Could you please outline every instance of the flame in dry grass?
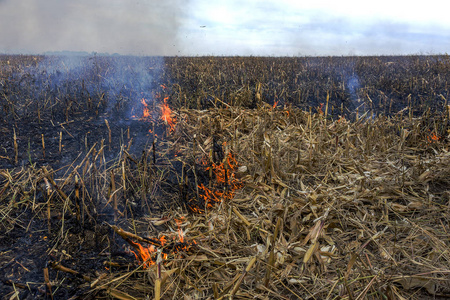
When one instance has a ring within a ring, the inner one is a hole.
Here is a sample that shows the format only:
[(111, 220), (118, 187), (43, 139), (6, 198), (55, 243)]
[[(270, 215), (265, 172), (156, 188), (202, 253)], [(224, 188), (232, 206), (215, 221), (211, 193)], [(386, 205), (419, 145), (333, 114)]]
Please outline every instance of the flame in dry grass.
[(317, 109), (317, 110), (319, 114), (319, 115), (323, 115), (325, 113), (323, 111), (324, 103), (320, 103), (318, 108)]
[(440, 139), (440, 137), (435, 134), (437, 133), (433, 132), (428, 136), (427, 137), (428, 143), (431, 144), (438, 142)]
[(196, 205), (191, 205), (191, 209), (195, 212), (199, 213), (203, 213), (205, 209), (210, 208), (224, 200), (231, 200), (238, 189), (242, 188), (243, 185), (241, 181), (237, 179), (235, 173), (238, 169), (238, 165), (234, 156), (231, 152), (227, 154), (225, 161), (218, 163), (210, 163), (205, 156), (199, 163), (204, 167), (206, 171), (212, 171), (213, 177), (209, 187), (206, 186), (202, 183), (198, 185), (199, 192), (203, 208)]
[(183, 218), (179, 219), (175, 219), (175, 221), (178, 227), (178, 238), (181, 243), (185, 242), (184, 241), (184, 233), (182, 229), (181, 228), (181, 223), (182, 225)]
[(141, 101), (142, 104), (144, 105), (142, 118), (140, 119), (146, 119), (150, 117), (150, 112), (148, 106), (148, 105), (145, 100), (145, 98), (142, 98)]
[[(156, 263), (156, 258), (154, 257), (157, 252), (158, 249), (153, 245), (146, 247), (142, 246), (140, 243), (134, 242), (133, 241), (133, 245), (137, 252), (133, 251), (132, 251), (136, 258), (136, 260), (141, 261), (145, 270)], [(160, 241), (163, 247), (166, 241), (166, 237), (162, 236), (159, 241)], [(167, 258), (167, 254), (164, 254), (163, 258), (165, 259)]]
[[(169, 98), (170, 97), (166, 97), (163, 99), (163, 103), (159, 104), (160, 112), (160, 119), (167, 125), (165, 126), (169, 126), (169, 130), (172, 134), (174, 132), (175, 128), (177, 122), (176, 117), (173, 116), (173, 113), (167, 102)], [(132, 118), (142, 120), (148, 121), (152, 121), (152, 117), (149, 106), (147, 103), (145, 98), (141, 98), (140, 102), (143, 106), (142, 110), (142, 114), (139, 118), (136, 114), (132, 114)], [(160, 99), (160, 95), (158, 93), (156, 98)], [(150, 132), (151, 134), (151, 130), (149, 130)]]
[(183, 218), (178, 219), (174, 219), (178, 227), (177, 231), (177, 235), (172, 237), (173, 241), (169, 243), (166, 236), (162, 236), (162, 237), (158, 239), (161, 245), (161, 248), (155, 247), (153, 244), (146, 248), (137, 242), (132, 242), (134, 247), (136, 251), (132, 251), (138, 261), (142, 263), (144, 270), (155, 264), (157, 260), (158, 252), (161, 253), (161, 258), (166, 261), (169, 257), (177, 254), (182, 251), (189, 251), (192, 246), (197, 243), (194, 241), (185, 241), (185, 234), (181, 227), (183, 222)]
[(174, 117), (172, 117), (172, 111), (169, 106), (167, 102), (167, 101), (169, 98), (170, 97), (165, 97), (163, 101), (164, 101), (162, 105), (160, 106), (161, 112), (161, 118), (169, 127), (170, 132), (173, 132), (175, 128), (176, 122), (176, 118)]
[(132, 116), (130, 116), (134, 119), (144, 120), (148, 120), (151, 119), (150, 110), (147, 103), (145, 98), (142, 98), (140, 101), (140, 102), (143, 106), (142, 110), (142, 114), (143, 115), (139, 116), (134, 113), (135, 108), (132, 109)]

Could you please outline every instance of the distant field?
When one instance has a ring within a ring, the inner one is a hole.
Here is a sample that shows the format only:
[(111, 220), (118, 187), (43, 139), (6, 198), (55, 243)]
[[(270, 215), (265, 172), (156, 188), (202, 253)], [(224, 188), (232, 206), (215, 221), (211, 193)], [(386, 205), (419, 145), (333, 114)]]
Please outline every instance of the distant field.
[[(355, 109), (389, 115), (409, 106), (416, 115), (427, 109), (442, 110), (449, 97), (450, 70), (450, 59), (449, 55), (437, 56), (323, 57), (150, 57), (118, 57), (96, 56), (92, 57), (24, 56), (2, 56), (0, 58), (0, 82), (2, 86), (2, 120), (20, 117), (40, 118), (45, 117), (64, 119), (71, 114), (81, 113), (87, 110), (102, 111), (108, 110), (121, 114), (143, 96), (151, 99), (153, 92), (160, 90), (160, 85), (165, 85), (170, 91), (170, 103), (176, 107), (203, 109), (217, 105), (216, 98), (230, 105), (253, 108), (264, 103), (282, 105), (291, 105), (305, 109), (314, 108), (329, 99), (331, 112), (336, 116), (340, 114), (355, 114)], [(254, 96), (259, 91), (262, 96), (258, 99)]]

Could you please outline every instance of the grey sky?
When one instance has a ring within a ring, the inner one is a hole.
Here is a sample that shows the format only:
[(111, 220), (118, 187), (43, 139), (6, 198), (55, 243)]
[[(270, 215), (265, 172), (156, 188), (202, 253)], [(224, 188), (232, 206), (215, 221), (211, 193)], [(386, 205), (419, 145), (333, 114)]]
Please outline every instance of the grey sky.
[(309, 55), (346, 55), (435, 54), (448, 52), (450, 48), (450, 19), (447, 15), (450, 5), (441, 0), (415, 1), (393, 1), (381, 0), (369, 2), (363, 1), (306, 1), (269, 0), (255, 1), (219, 0), (215, 1), (207, 0), (143, 0), (139, 1), (121, 0), (0, 0), (0, 52), (13, 53), (39, 53), (64, 50), (142, 55), (272, 55), (276, 56)]

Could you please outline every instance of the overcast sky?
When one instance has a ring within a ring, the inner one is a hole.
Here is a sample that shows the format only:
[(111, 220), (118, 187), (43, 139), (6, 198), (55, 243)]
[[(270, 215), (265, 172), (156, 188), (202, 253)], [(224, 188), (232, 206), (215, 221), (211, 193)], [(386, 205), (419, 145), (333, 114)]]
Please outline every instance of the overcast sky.
[(0, 53), (28, 53), (37, 54), (49, 51), (73, 51), (102, 52), (139, 55), (269, 55), (273, 56), (314, 55), (373, 55), (410, 54), (437, 54), (450, 52), (450, 5), (441, 0), (413, 1), (380, 0), (374, 1), (329, 1), (311, 0), (307, 1), (269, 0), (256, 1), (218, 0), (142, 0), (138, 1), (126, 0), (0, 0)]

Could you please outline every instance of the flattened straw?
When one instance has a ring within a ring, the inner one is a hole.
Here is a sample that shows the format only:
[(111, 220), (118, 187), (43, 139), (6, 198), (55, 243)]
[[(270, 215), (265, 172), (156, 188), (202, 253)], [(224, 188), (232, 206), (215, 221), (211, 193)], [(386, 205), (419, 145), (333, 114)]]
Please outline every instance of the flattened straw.
[(279, 217), (276, 224), (274, 232), (270, 239), (271, 246), (270, 244), (271, 249), (268, 260), (264, 282), (264, 286), (267, 287), (269, 283), (272, 270), (276, 269), (275, 268), (275, 242), (279, 233), (282, 222), (281, 218)]
[(105, 122), (108, 129), (108, 148), (110, 151), (111, 147), (111, 142), (112, 138), (111, 135), (111, 131), (109, 123), (107, 119), (105, 119)]
[(46, 285), (47, 290), (47, 294), (49, 294), (51, 299), (52, 300), (53, 300), (53, 296), (51, 284), (49, 279), (49, 275), (48, 268), (44, 268), (43, 270), (44, 274), (44, 281)]
[[(198, 184), (198, 180), (196, 170), (196, 163), (195, 165), (196, 159), (196, 147), (197, 143), (196, 139), (196, 135), (194, 135), (193, 147), (192, 152), (193, 150), (192, 154), (194, 163), (193, 170), (194, 177), (196, 190), (196, 198), (198, 202), (200, 200)], [(205, 208), (206, 210), (206, 205)]]
[(155, 140), (154, 138), (152, 143), (153, 159), (153, 165), (156, 165), (156, 151), (155, 144)]
[(161, 252), (159, 249), (158, 252), (156, 263), (157, 265), (156, 271), (155, 290), (155, 300), (160, 300), (161, 298), (161, 290), (162, 282), (161, 269), (162, 257)]
[(80, 199), (80, 191), (79, 193), (80, 186), (78, 176), (76, 173), (75, 178), (75, 197), (76, 215), (77, 221), (80, 222), (81, 220), (81, 216)]
[(76, 271), (69, 268), (63, 266), (58, 262), (54, 262), (50, 265), (53, 269), (68, 273), (72, 274), (83, 279), (87, 282), (91, 282), (92, 280), (89, 276), (85, 275), (82, 274)]
[(43, 157), (45, 158), (46, 154), (45, 156), (45, 147), (44, 134), (41, 134), (42, 146)]
[(62, 131), (60, 131), (59, 138), (59, 154), (61, 154), (62, 150)]
[(126, 181), (125, 164), (125, 159), (123, 159), (121, 164), (122, 170), (122, 179), (123, 191), (126, 192), (127, 190)]
[(241, 275), (239, 279), (235, 284), (230, 294), (232, 298), (235, 295), (239, 288), (244, 278), (252, 268), (256, 261), (256, 256), (255, 256), (251, 258), (248, 263), (247, 266), (244, 271)]
[(114, 217), (114, 221), (116, 222), (118, 218), (117, 216), (118, 212), (118, 207), (116, 191), (115, 180), (115, 176), (114, 171), (112, 168), (111, 171), (110, 175), (111, 181), (111, 189), (110, 202), (112, 197), (113, 201)]
[(14, 132), (13, 137), (14, 146), (15, 158), (15, 163), (17, 166), (18, 162), (18, 146), (16, 132), (14, 127), (13, 129), (13, 134)]
[(374, 282), (377, 278), (378, 274), (374, 276), (369, 283), (364, 289), (357, 297), (355, 300), (359, 300), (364, 298), (369, 290), (372, 286)]

